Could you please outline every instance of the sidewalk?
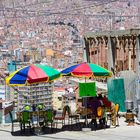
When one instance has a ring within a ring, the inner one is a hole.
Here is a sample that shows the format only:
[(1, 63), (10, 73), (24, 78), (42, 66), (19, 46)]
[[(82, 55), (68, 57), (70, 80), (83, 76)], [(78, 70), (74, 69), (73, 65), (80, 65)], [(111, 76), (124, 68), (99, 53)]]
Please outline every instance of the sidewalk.
[[(45, 139), (50, 140), (92, 140), (90, 139), (99, 140), (139, 140), (140, 138), (140, 125), (135, 124), (134, 126), (127, 126), (127, 123), (124, 122), (124, 118), (120, 118), (120, 126), (115, 128), (113, 127), (103, 130), (105, 129), (103, 129), (95, 131), (84, 132), (82, 131), (63, 131), (56, 133), (51, 134), (47, 134), (36, 136), (27, 136), (23, 135), (19, 136), (15, 136), (11, 135), (11, 126), (0, 126), (0, 132), (1, 140), (24, 140), (28, 138), (28, 140), (38, 140), (36, 139), (43, 140)], [(16, 128), (17, 130), (20, 128)]]

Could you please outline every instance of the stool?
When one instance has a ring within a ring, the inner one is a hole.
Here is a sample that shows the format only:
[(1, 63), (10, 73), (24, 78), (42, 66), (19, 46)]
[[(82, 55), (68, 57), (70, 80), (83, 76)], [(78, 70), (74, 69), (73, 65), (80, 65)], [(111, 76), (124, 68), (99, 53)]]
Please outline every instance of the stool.
[(126, 121), (128, 124), (128, 126), (134, 125), (134, 114), (130, 112), (128, 113), (126, 113)]

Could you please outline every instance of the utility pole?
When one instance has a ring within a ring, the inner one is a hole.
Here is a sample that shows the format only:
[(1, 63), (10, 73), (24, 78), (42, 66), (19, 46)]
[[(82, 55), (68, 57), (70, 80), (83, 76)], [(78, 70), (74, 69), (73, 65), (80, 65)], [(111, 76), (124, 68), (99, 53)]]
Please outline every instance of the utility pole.
[(138, 112), (137, 117), (138, 115), (138, 121), (140, 121), (140, 35), (138, 35), (136, 39), (136, 54), (137, 52), (136, 57), (137, 55), (136, 60), (136, 103), (137, 101), (136, 105), (137, 103)]
[(136, 60), (136, 78), (137, 76), (136, 81), (136, 98), (139, 99), (140, 99), (140, 35), (138, 35), (136, 39), (136, 57), (137, 55)]

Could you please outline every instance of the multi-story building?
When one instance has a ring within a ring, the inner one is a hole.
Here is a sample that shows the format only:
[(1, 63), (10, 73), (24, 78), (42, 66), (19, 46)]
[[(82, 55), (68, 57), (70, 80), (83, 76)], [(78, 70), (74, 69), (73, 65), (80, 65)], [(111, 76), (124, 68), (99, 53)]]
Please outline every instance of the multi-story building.
[(52, 106), (52, 100), (53, 84), (51, 83), (42, 83), (40, 84), (36, 84), (28, 86), (19, 87), (18, 90), (19, 88), (19, 93), (15, 95), (15, 103), (16, 101), (15, 107), (16, 105), (18, 110), (19, 108), (19, 110), (23, 108), (24, 106), (29, 104), (30, 105), (36, 104), (34, 105), (40, 104), (44, 104), (46, 108), (51, 108)]

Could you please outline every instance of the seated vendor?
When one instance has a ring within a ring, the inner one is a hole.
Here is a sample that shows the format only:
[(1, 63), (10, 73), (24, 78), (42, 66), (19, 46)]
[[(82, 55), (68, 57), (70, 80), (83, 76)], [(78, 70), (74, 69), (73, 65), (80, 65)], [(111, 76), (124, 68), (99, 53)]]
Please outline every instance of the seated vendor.
[(97, 126), (96, 118), (97, 116), (97, 108), (102, 105), (101, 104), (100, 100), (97, 99), (97, 97), (90, 97), (88, 101), (87, 102), (87, 107), (90, 108), (91, 108), (92, 112), (92, 116), (91, 125), (93, 122), (96, 128)]

